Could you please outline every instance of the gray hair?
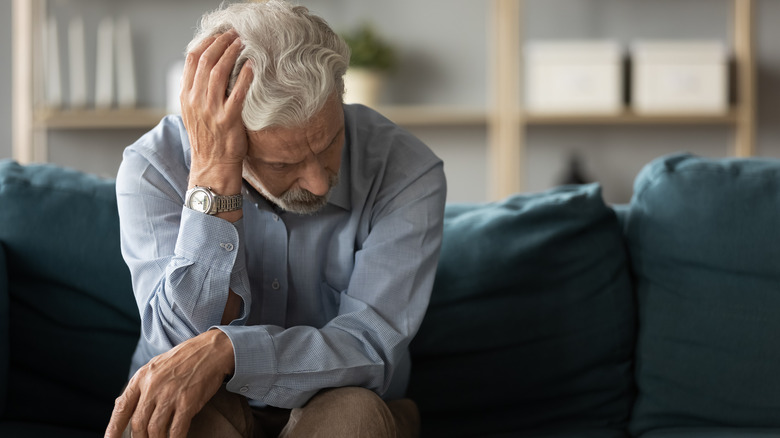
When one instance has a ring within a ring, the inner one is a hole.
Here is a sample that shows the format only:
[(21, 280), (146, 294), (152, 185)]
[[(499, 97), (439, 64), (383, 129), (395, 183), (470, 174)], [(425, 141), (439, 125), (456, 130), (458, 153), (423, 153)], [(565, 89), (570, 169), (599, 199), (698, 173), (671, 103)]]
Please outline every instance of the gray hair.
[(201, 23), (193, 39), (187, 47), (187, 54), (206, 38), (235, 29), (245, 45), (232, 72), (228, 88), (229, 93), (237, 78), (241, 68), (249, 59), (252, 63), (254, 76), (247, 95), (241, 117), (248, 130), (256, 131), (271, 126), (294, 127), (302, 126), (318, 112), (334, 92), (342, 97), (344, 90), (343, 76), (349, 64), (350, 51), (343, 39), (334, 32), (322, 18), (310, 13), (306, 7), (292, 5), (282, 0), (268, 0), (263, 2), (224, 4), (218, 9), (203, 16)]

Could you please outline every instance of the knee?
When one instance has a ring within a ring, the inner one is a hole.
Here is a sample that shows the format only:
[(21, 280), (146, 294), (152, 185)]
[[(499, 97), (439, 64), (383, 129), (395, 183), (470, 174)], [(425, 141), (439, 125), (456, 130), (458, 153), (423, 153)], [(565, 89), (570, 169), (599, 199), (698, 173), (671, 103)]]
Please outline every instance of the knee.
[(332, 390), (334, 398), (334, 406), (343, 423), (347, 428), (334, 436), (359, 436), (382, 437), (394, 437), (398, 436), (396, 422), (391, 411), (385, 401), (372, 391), (364, 388), (354, 387), (346, 387)]
[(312, 437), (319, 436), (336, 437), (347, 436), (388, 437), (408, 436), (399, 432), (399, 427), (405, 427), (404, 421), (398, 424), (394, 416), (394, 410), (375, 393), (367, 389), (354, 387), (345, 387), (325, 390), (318, 393), (302, 408), (292, 409), (290, 419), (281, 436), (292, 437)]
[(188, 437), (250, 437), (253, 433), (254, 421), (251, 409), (245, 397), (228, 392), (223, 386), (218, 391), (192, 420)]
[(321, 401), (326, 402), (329, 406), (342, 412), (348, 412), (354, 415), (364, 413), (373, 417), (378, 412), (383, 412), (388, 410), (386, 403), (374, 392), (365, 388), (355, 387), (344, 387), (331, 389), (325, 391), (317, 397)]
[[(310, 411), (316, 411), (328, 418), (336, 418), (341, 427), (346, 427), (348, 431), (343, 436), (394, 436), (395, 423), (391, 412), (388, 406), (377, 394), (370, 390), (356, 387), (345, 387), (326, 390), (320, 393), (311, 401)], [(371, 425), (371, 431), (361, 429)]]

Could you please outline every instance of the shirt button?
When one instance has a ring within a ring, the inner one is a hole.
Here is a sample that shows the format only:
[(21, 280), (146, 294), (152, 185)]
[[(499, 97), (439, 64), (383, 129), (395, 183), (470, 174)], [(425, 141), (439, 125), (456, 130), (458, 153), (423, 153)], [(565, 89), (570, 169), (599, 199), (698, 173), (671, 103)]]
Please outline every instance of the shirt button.
[(274, 221), (279, 221), (279, 216), (275, 214), (272, 217)]
[(248, 392), (249, 389), (248, 386), (243, 386), (238, 390), (242, 393), (244, 393)]
[(271, 286), (274, 290), (278, 290), (280, 288), (280, 284), (278, 280), (279, 279), (274, 279), (274, 280)]
[(227, 251), (231, 251), (234, 249), (234, 245), (231, 243), (221, 243), (220, 246)]

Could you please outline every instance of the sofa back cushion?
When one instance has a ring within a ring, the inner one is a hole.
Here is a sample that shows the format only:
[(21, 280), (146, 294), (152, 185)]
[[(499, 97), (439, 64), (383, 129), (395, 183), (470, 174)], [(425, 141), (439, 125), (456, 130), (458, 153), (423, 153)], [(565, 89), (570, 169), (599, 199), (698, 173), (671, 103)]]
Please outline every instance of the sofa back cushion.
[(107, 424), (113, 404), (127, 378), (130, 359), (139, 335), (140, 322), (132, 291), (129, 271), (120, 254), (118, 217), (113, 181), (49, 165), (21, 166), (11, 160), (0, 163), (0, 240), (5, 249), (8, 272), (10, 365), (8, 379), (8, 402), (2, 417), (9, 420), (28, 421), (101, 430)]
[(447, 205), (441, 255), (430, 306), (420, 330), (411, 347), (413, 363), (409, 392), (422, 411), (423, 436), (487, 436), (504, 433), (522, 437), (522, 433), (575, 429), (582, 436), (623, 436), (632, 400), (631, 364), (635, 325), (635, 310), (622, 235), (614, 212), (603, 203), (599, 185), (562, 187), (545, 193), (514, 196), (496, 204)]
[(735, 427), (780, 427), (780, 243), (780, 161), (751, 159), (705, 159), (683, 154), (664, 157), (649, 164), (638, 174), (626, 226), (630, 254), (638, 283), (639, 324), (636, 379), (639, 391), (630, 429), (636, 434), (663, 428), (728, 426)]

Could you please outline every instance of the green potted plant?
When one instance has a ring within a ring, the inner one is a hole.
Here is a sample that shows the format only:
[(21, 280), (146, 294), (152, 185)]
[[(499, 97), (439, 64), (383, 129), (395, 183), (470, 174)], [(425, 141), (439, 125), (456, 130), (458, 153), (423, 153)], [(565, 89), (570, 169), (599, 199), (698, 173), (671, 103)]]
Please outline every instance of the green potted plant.
[(371, 24), (365, 24), (350, 33), (344, 33), (342, 36), (351, 49), (350, 65), (345, 76), (345, 95), (344, 99), (346, 103), (360, 103), (370, 106), (377, 105), (387, 73), (395, 67), (397, 61), (395, 48), (379, 37)]

